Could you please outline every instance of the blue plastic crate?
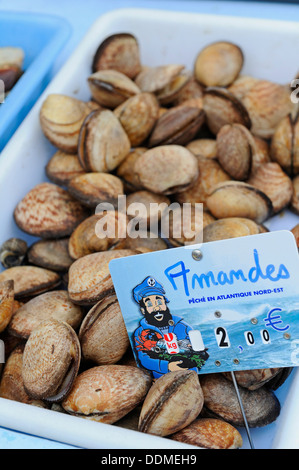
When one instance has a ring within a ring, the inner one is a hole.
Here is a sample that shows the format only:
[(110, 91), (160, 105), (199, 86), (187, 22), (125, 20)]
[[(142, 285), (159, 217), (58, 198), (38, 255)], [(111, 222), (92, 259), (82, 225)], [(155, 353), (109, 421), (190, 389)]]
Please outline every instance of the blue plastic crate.
[(71, 28), (68, 22), (61, 18), (55, 16), (21, 12), (0, 12), (0, 47), (7, 46), (21, 47), (24, 51), (25, 55), (23, 68), (24, 72), (23, 74), (6, 98), (4, 103), (0, 105), (0, 153), (15, 131), (21, 123), (37, 99), (51, 80), (51, 68), (58, 54), (70, 36)]

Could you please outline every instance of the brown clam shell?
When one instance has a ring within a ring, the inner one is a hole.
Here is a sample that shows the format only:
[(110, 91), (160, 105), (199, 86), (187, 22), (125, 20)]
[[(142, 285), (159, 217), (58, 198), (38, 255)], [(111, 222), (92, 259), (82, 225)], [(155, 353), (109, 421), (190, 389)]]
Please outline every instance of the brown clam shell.
[(108, 69), (110, 70), (101, 70), (92, 74), (88, 78), (88, 83), (93, 99), (101, 106), (105, 108), (113, 109), (118, 106), (129, 98), (141, 92), (140, 91), (139, 87), (126, 75), (116, 70)]
[(139, 178), (141, 184), (147, 189), (155, 193), (167, 195), (182, 191), (195, 182), (198, 175), (198, 166), (196, 157), (188, 150), (184, 147), (179, 145), (162, 145), (148, 150), (139, 157), (135, 163), (134, 169)]
[(69, 270), (69, 279), (68, 290), (71, 301), (77, 304), (87, 305), (94, 304), (106, 296), (114, 292), (114, 288), (109, 269), (109, 262), (113, 259), (136, 254), (135, 250), (123, 250), (107, 251), (89, 254), (78, 259), (72, 264)]
[[(164, 211), (170, 204), (170, 199), (166, 196), (159, 194), (153, 193), (147, 190), (142, 190), (134, 192), (128, 195), (126, 200), (127, 206), (127, 215), (138, 219), (142, 225), (142, 227), (150, 227), (150, 221), (152, 221), (152, 225), (154, 225), (154, 221), (159, 221)], [(139, 206), (140, 203), (144, 206)]]
[(292, 181), (293, 189), (293, 193), (291, 201), (291, 207), (294, 212), (298, 214), (299, 214), (299, 175), (297, 175)]
[(292, 181), (288, 175), (284, 172), (278, 163), (273, 162), (261, 164), (248, 181), (248, 183), (264, 192), (271, 200), (274, 213), (276, 213), (288, 206), (292, 199), (293, 193), (293, 186)]
[(247, 183), (236, 181), (228, 181), (217, 185), (211, 193), (206, 202), (208, 208), (212, 214), (219, 219), (227, 217), (242, 217), (251, 219), (258, 223), (262, 223), (273, 214), (273, 206), (269, 197), (262, 191)]
[(15, 312), (10, 322), (8, 329), (9, 333), (27, 340), (32, 331), (44, 321), (52, 319), (68, 323), (73, 329), (77, 329), (81, 323), (83, 316), (83, 312), (80, 306), (73, 304), (70, 300), (67, 292), (63, 290), (58, 290), (45, 293), (37, 296), (28, 301)]
[(64, 322), (52, 319), (43, 322), (32, 331), (25, 345), (23, 357), (22, 375), (26, 392), (33, 398), (41, 399), (50, 402), (60, 402), (69, 392), (77, 375), (80, 363), (81, 356), (80, 345), (77, 335), (71, 326)]
[(133, 79), (139, 73), (141, 69), (139, 45), (135, 36), (129, 33), (118, 33), (109, 36), (99, 45), (95, 53), (92, 64), (92, 71), (96, 72), (100, 70), (113, 69), (123, 73), (124, 74)]
[(61, 238), (69, 235), (73, 230), (86, 216), (86, 209), (64, 189), (52, 183), (45, 182), (37, 185), (27, 193), (21, 201), (17, 205), (14, 212), (15, 221), (21, 230), (35, 236), (46, 238)]
[(108, 173), (102, 173), (95, 172), (91, 173), (86, 173), (75, 177), (71, 179), (68, 185), (68, 192), (83, 205), (92, 208), (103, 202), (111, 204), (116, 207), (118, 202), (118, 196), (123, 195), (124, 193), (122, 180), (115, 175)]
[(0, 274), (0, 282), (11, 280), (14, 280), (14, 292), (16, 300), (21, 300), (48, 291), (57, 287), (61, 282), (59, 274), (50, 270), (30, 265), (26, 266), (18, 266), (7, 269)]
[(203, 393), (199, 382), (197, 372), (188, 370), (178, 370), (163, 375), (156, 380), (150, 389), (144, 401), (141, 411), (139, 420), (138, 431), (161, 436), (166, 436), (174, 433), (187, 426), (198, 416), (202, 409), (203, 403)]
[(58, 150), (51, 158), (48, 163), (46, 167), (46, 173), (49, 179), (56, 184), (61, 185), (67, 185), (72, 178), (85, 172), (80, 163), (78, 158), (76, 154), (69, 153)]
[(91, 368), (83, 372), (78, 376), (70, 393), (62, 403), (63, 408), (68, 413), (84, 418), (111, 424), (119, 420), (135, 408), (144, 398), (151, 384), (151, 378), (149, 374), (136, 367), (120, 365), (104, 365)]
[(259, 226), (253, 220), (245, 218), (237, 217), (227, 217), (229, 218), (219, 219), (214, 221), (204, 227), (203, 232), (203, 242), (208, 242), (251, 235), (260, 233)]
[[(238, 400), (233, 383), (225, 378), (222, 374), (208, 374), (201, 378), (201, 384), (204, 396), (204, 406), (208, 414), (212, 414), (212, 417), (218, 417), (226, 421), (234, 426), (244, 426), (243, 418)], [(257, 390), (251, 391), (239, 386), (239, 391), (249, 427), (260, 427), (272, 423), (279, 416), (280, 410), (280, 403), (274, 394), (263, 386)]]
[(0, 333), (4, 331), (11, 319), (13, 313), (14, 303), (14, 280), (6, 280), (0, 283)]
[[(234, 372), (236, 380), (239, 386), (243, 387), (249, 390), (257, 390), (272, 379), (278, 375), (281, 369), (279, 368), (270, 368), (268, 369), (261, 369), (238, 371)], [(228, 380), (232, 380), (230, 373), (222, 373)]]
[(240, 100), (239, 100), (231, 93), (227, 89), (219, 87), (209, 87), (204, 90), (203, 106), (206, 116), (206, 121), (208, 126), (212, 133), (216, 135), (223, 125), (227, 124), (238, 123), (250, 129), (251, 125), (251, 121), (247, 110)]
[(99, 172), (109, 172), (117, 167), (130, 151), (131, 145), (129, 139), (120, 122), (113, 112), (109, 110), (95, 110), (89, 114), (82, 125), (80, 132), (78, 147), (78, 153), (79, 161), (86, 171)]
[(147, 151), (147, 147), (138, 147), (131, 150), (117, 168), (116, 171), (116, 175), (121, 178), (124, 184), (124, 189), (127, 193), (132, 192), (143, 189), (138, 177), (134, 169), (135, 162), (139, 159), (142, 154)]
[(225, 41), (221, 41), (210, 44), (200, 51), (195, 60), (194, 70), (194, 74), (199, 83), (205, 86), (214, 86), (225, 87), (231, 84), (238, 76), (243, 66), (244, 58), (242, 51), (238, 45)]
[(29, 263), (35, 265), (58, 272), (63, 271), (67, 271), (69, 267), (73, 261), (69, 254), (68, 247), (69, 242), (69, 238), (64, 238), (60, 239), (40, 240), (31, 245), (28, 251), (28, 259)]
[(238, 449), (242, 447), (243, 443), (241, 435), (237, 429), (230, 424), (221, 419), (209, 418), (199, 418), (194, 421), (188, 426), (171, 436), (171, 439), (190, 445), (196, 446), (209, 449)]
[[(162, 225), (161, 230), (162, 235), (168, 238), (170, 244), (174, 247), (197, 243), (202, 243), (203, 230), (208, 224), (212, 223), (215, 219), (209, 212), (199, 210), (197, 213), (193, 204), (188, 212), (185, 207), (184, 213), (181, 209), (181, 207), (176, 208), (173, 210), (169, 211), (169, 227)], [(168, 231), (166, 234), (165, 232), (168, 227)]]
[(157, 94), (163, 90), (168, 86), (180, 75), (184, 68), (184, 66), (179, 64), (172, 64), (168, 65), (163, 65), (155, 67), (144, 67), (140, 72), (135, 79), (135, 82), (142, 92), (148, 92)]
[(205, 120), (204, 112), (198, 108), (187, 106), (182, 104), (182, 105), (171, 108), (161, 115), (157, 121), (149, 139), (148, 146), (153, 147), (160, 145), (169, 145), (171, 144), (184, 145), (191, 141), (197, 134)]
[(203, 157), (207, 158), (216, 159), (217, 157), (217, 143), (216, 139), (206, 138), (201, 138), (193, 140), (186, 145), (186, 148), (199, 157)]
[(298, 115), (294, 119), (291, 114), (289, 114), (283, 118), (275, 128), (271, 142), (270, 148), (271, 160), (276, 161), (290, 177), (296, 176), (299, 172), (299, 154), (298, 150), (299, 136), (299, 126)]
[(114, 113), (118, 118), (120, 122), (127, 134), (132, 147), (137, 147), (143, 144), (143, 143), (150, 134), (158, 118), (159, 112), (159, 104), (156, 97), (151, 93), (140, 93), (128, 99), (116, 108), (114, 109)]
[(93, 307), (89, 311), (82, 322), (78, 336), (80, 341), (83, 359), (93, 362), (98, 365), (111, 364), (115, 364), (122, 358), (129, 346), (129, 339), (124, 321), (116, 295), (112, 295), (106, 297), (100, 301)]
[(19, 345), (13, 350), (6, 361), (1, 379), (0, 386), (0, 397), (19, 402), (41, 407), (46, 409), (47, 405), (41, 400), (37, 400), (29, 396), (25, 390), (23, 382), (22, 373), (23, 353), (24, 349), (24, 345)]

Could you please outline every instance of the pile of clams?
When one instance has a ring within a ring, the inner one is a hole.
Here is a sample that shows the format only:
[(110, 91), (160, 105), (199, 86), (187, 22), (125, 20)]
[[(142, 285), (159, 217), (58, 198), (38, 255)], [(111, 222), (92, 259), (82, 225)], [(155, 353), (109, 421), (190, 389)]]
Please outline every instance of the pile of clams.
[[(118, 196), (126, 194), (129, 202), (142, 201), (148, 206), (151, 202), (203, 203), (204, 213), (202, 230), (204, 242), (251, 235), (268, 231), (267, 220), (287, 208), (299, 215), (299, 165), (297, 161), (297, 106), (291, 102), (289, 86), (241, 74), (245, 56), (237, 45), (223, 41), (207, 45), (195, 56), (193, 71), (188, 71), (182, 63), (151, 66), (142, 63), (137, 37), (128, 33), (119, 33), (106, 38), (96, 49), (87, 82), (91, 93), (86, 101), (56, 93), (47, 96), (40, 109), (40, 125), (44, 135), (57, 149), (45, 168), (48, 181), (33, 187), (16, 206), (13, 216), (16, 224), (23, 232), (37, 238), (30, 246), (22, 239), (1, 240), (0, 259), (4, 269), (0, 274), (0, 336), (5, 345), (5, 360), (0, 378), (0, 397), (168, 438), (196, 446), (215, 449), (240, 448), (243, 444), (239, 428), (244, 425), (230, 374), (199, 375), (190, 370), (172, 371), (153, 381), (149, 372), (136, 366), (108, 266), (111, 259), (184, 245), (187, 239), (170, 234), (169, 238), (151, 237), (148, 224), (148, 237), (136, 239), (115, 235), (99, 237), (102, 214), (96, 212), (96, 205), (107, 202), (117, 209)], [(274, 392), (289, 377), (290, 369), (260, 369), (235, 373), (250, 428), (265, 426), (277, 419), (280, 412), (280, 404)], [(116, 209), (109, 217), (125, 231), (132, 214), (121, 215)], [(299, 225), (292, 230), (299, 244)]]

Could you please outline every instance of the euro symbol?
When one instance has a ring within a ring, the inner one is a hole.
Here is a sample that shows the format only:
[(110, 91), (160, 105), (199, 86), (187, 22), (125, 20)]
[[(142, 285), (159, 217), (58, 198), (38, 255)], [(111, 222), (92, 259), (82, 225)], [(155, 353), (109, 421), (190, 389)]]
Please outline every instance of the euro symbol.
[(281, 319), (281, 315), (277, 314), (278, 315), (274, 315), (274, 312), (282, 311), (281, 310), (280, 308), (273, 308), (273, 309), (269, 311), (268, 315), (264, 320), (266, 328), (267, 327), (271, 327), (275, 330), (278, 331), (284, 331), (288, 330), (290, 326), (288, 325), (282, 328), (280, 328), (277, 326), (275, 326), (283, 323), (283, 320)]

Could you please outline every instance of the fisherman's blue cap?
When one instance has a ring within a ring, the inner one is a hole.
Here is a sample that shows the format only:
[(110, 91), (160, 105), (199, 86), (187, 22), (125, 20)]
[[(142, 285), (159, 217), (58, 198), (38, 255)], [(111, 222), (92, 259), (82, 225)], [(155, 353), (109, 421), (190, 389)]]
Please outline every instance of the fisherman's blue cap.
[(153, 278), (153, 277), (149, 276), (143, 280), (143, 282), (136, 286), (133, 290), (133, 294), (134, 300), (138, 303), (145, 297), (151, 295), (161, 295), (165, 297), (165, 302), (169, 302), (169, 301), (165, 296), (166, 293), (162, 285), (158, 282)]

